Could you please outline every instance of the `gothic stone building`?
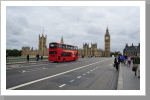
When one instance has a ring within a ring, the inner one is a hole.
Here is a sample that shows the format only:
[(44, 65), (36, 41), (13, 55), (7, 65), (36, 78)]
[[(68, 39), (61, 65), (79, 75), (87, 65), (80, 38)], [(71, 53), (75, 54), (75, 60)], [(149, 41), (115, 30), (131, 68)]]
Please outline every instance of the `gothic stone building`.
[(24, 57), (28, 55), (29, 54), (31, 56), (36, 56), (38, 53), (41, 57), (41, 55), (46, 56), (48, 56), (48, 50), (46, 44), (47, 36), (44, 37), (42, 33), (42, 35), (41, 38), (39, 34), (39, 37), (38, 50), (33, 50), (33, 46), (30, 50), (30, 47), (22, 47), (22, 56)]
[(83, 55), (86, 56), (92, 56), (90, 55), (95, 56), (101, 56), (110, 57), (110, 36), (109, 31), (107, 26), (106, 32), (104, 38), (104, 40), (105, 50), (98, 49), (97, 47), (97, 43), (93, 43), (93, 45), (91, 42), (91, 46), (90, 48), (88, 43), (86, 43), (84, 44), (83, 42), (83, 49), (79, 49), (79, 56)]
[[(97, 43), (91, 43), (91, 47), (90, 48), (88, 43), (86, 43), (84, 44), (83, 42), (83, 49), (79, 49), (79, 53), (78, 51), (79, 56), (83, 55), (86, 56), (92, 56), (90, 55), (95, 56), (102, 56), (109, 57), (110, 55), (110, 36), (109, 31), (107, 26), (106, 32), (104, 38), (104, 40), (105, 50), (98, 49), (97, 47)], [(44, 38), (43, 34), (42, 34), (41, 38), (39, 34), (39, 39), (38, 50), (33, 50), (33, 48), (30, 49), (30, 47), (22, 47), (22, 56), (24, 56), (24, 57), (28, 55), (29, 54), (31, 56), (36, 56), (38, 53), (41, 57), (41, 55), (46, 56), (48, 56), (48, 50), (46, 45), (47, 37), (46, 35)], [(63, 38), (63, 37), (62, 35), (61, 42), (59, 43), (64, 43)]]
[(88, 43), (86, 43), (84, 44), (83, 42), (83, 49), (79, 49), (79, 56), (83, 55), (86, 56), (104, 56), (104, 54), (105, 54), (103, 50), (99, 49), (97, 49), (97, 43), (92, 44), (91, 42), (91, 46), (90, 48)]
[(137, 53), (140, 53), (140, 44), (139, 42), (138, 46), (134, 46), (132, 42), (132, 45), (130, 46), (129, 47), (127, 43), (123, 51), (124, 56), (125, 54), (129, 56), (132, 55), (137, 55)]

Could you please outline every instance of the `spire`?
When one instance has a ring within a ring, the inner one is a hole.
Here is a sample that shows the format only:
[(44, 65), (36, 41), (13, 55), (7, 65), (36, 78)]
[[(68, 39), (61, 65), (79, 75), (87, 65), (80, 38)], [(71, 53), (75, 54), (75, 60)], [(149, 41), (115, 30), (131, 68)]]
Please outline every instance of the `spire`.
[(109, 34), (108, 26), (107, 24), (106, 34)]
[(63, 40), (63, 36), (62, 34), (61, 42), (59, 43), (64, 43)]

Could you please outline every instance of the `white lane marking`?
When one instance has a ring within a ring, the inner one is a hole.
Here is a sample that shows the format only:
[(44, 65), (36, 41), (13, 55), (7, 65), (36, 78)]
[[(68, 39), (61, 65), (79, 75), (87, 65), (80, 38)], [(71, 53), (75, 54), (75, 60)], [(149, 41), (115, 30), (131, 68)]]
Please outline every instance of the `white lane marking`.
[(66, 85), (67, 84), (61, 84), (63, 85), (59, 86), (60, 88)]
[(89, 73), (88, 71), (87, 73)]
[(74, 79), (70, 81), (71, 82), (75, 81), (74, 80)]
[(77, 70), (82, 68), (87, 67), (91, 65), (93, 65), (101, 62), (99, 61), (88, 65), (83, 66), (70, 70), (60, 73), (50, 76), (39, 79), (32, 81), (22, 84), (9, 88), (6, 90), (11, 90), (19, 88), (25, 86), (38, 82), (48, 79), (54, 77), (64, 74)]
[(111, 63), (110, 67), (112, 65)]
[(49, 69), (47, 68), (38, 68), (34, 69), (31, 69), (19, 71), (17, 71), (23, 73), (28, 72), (39, 71), (40, 70)]
[(81, 78), (81, 76), (80, 76), (76, 78)]
[(85, 74), (87, 73), (83, 74), (83, 75), (87, 75)]
[(23, 69), (22, 73), (26, 72), (24, 71)]
[[(20, 68), (24, 68), (36, 66), (45, 65), (49, 65), (47, 64), (37, 64), (39, 65), (34, 65), (22, 66), (15, 66), (17, 67), (13, 66), (14, 67), (11, 66), (8, 68), (5, 69), (12, 69)], [(10, 68), (10, 67), (11, 67), (12, 68)]]

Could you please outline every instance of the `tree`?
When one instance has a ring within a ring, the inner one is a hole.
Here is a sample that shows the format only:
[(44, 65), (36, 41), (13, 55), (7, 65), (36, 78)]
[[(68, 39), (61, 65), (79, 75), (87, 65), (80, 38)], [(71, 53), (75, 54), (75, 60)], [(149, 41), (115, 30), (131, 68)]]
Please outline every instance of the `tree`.
[(8, 56), (21, 56), (21, 50), (13, 49), (14, 50), (8, 49), (6, 49), (6, 54), (7, 52)]
[(114, 55), (114, 56), (118, 55), (119, 57), (121, 54), (121, 52), (119, 50), (118, 52), (114, 51), (116, 52), (112, 52), (111, 51), (110, 56)]

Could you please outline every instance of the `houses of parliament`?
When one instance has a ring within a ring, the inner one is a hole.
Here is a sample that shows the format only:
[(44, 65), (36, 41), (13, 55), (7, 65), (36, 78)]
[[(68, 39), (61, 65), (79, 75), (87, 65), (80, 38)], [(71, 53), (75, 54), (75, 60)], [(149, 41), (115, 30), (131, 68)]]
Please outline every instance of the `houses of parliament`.
[[(89, 43), (83, 43), (83, 48), (81, 49), (79, 49), (78, 55), (81, 56), (81, 55), (88, 56), (97, 56), (110, 57), (110, 38), (111, 40), (110, 36), (109, 31), (107, 26), (106, 32), (104, 36), (104, 46), (105, 50), (98, 49), (97, 44), (98, 43), (91, 43), (91, 47), (90, 48)], [(46, 45), (47, 38), (48, 37), (43, 35), (43, 33), (41, 37), (39, 34), (38, 49), (39, 50), (33, 50), (33, 46), (30, 50), (30, 47), (22, 47), (22, 56), (24, 57), (28, 55), (29, 54), (31, 56), (36, 56), (37, 54), (45, 56), (48, 56), (48, 52), (49, 54), (48, 49)], [(62, 36), (60, 43), (64, 43), (63, 38)]]

